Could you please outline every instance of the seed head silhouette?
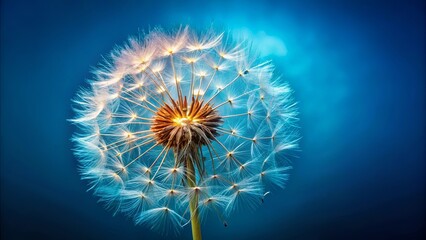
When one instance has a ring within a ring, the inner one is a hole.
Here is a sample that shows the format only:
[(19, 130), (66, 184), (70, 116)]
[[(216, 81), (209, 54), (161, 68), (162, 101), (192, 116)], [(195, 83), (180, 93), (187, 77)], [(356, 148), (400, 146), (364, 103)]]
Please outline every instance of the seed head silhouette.
[(89, 181), (90, 189), (113, 213), (122, 212), (132, 217), (137, 224), (145, 224), (162, 232), (177, 231), (186, 225), (192, 224), (193, 239), (201, 239), (201, 220), (208, 215), (215, 215), (227, 226), (226, 218), (239, 209), (250, 209), (262, 203), (265, 196), (274, 185), (283, 187), (288, 177), (293, 149), (297, 149), (298, 135), (296, 104), (291, 97), (292, 91), (285, 82), (273, 76), (273, 67), (270, 61), (262, 61), (255, 53), (249, 40), (235, 38), (226, 33), (216, 34), (212, 29), (200, 34), (184, 26), (169, 34), (158, 28), (138, 37), (132, 37), (124, 47), (115, 49), (111, 54), (94, 72), (89, 89), (80, 90), (74, 100), (75, 117), (72, 121), (80, 128), (79, 133), (74, 134), (75, 152), (82, 178)]

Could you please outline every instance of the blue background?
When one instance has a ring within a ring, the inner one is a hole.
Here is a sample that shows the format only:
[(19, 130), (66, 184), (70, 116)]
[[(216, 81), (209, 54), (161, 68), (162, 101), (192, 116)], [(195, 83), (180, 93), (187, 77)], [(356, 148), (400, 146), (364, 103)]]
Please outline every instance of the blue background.
[[(279, 73), (292, 84), (299, 105), (302, 136), (300, 157), (294, 160), (294, 169), (286, 191), (274, 191), (259, 209), (232, 217), (226, 229), (214, 216), (203, 225), (204, 239), (420, 239), (425, 236), (425, 100), (425, 3), (421, 1), (219, 1), (178, 3), (174, 1), (129, 2), (79, 1), (1, 1), (1, 239), (154, 239), (162, 237), (143, 226), (134, 226), (131, 220), (121, 215), (115, 216), (105, 210), (87, 190), (85, 183), (80, 181), (69, 140), (75, 128), (65, 120), (73, 117), (70, 100), (80, 86), (87, 86), (85, 79), (90, 77), (90, 67), (96, 65), (116, 44), (121, 45), (130, 34), (159, 25), (169, 28), (183, 23), (199, 27), (211, 25), (249, 31), (256, 40), (266, 35), (276, 42), (264, 52), (271, 52)], [(186, 228), (177, 238), (190, 239), (190, 229)]]

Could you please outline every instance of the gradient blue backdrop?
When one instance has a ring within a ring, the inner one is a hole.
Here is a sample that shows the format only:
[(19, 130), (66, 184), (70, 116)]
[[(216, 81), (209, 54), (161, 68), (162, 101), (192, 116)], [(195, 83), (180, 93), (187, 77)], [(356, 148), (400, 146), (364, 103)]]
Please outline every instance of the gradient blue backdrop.
[[(90, 77), (90, 67), (94, 65), (117, 44), (122, 44), (130, 34), (159, 25), (170, 27), (188, 23), (197, 27), (213, 25), (252, 32), (254, 39), (270, 39), (273, 43), (266, 52), (277, 52), (273, 57), (279, 72), (291, 83), (299, 103), (302, 135), (300, 158), (294, 161), (294, 170), (286, 191), (271, 193), (262, 207), (255, 211), (233, 217), (226, 228), (214, 217), (205, 223), (203, 230), (205, 239), (420, 239), (425, 236), (425, 7), (424, 1), (222, 1), (179, 3), (175, 1), (125, 2), (81, 1), (1, 1), (1, 239), (156, 239), (160, 236), (120, 215), (114, 217), (99, 204), (79, 178), (69, 139), (75, 128), (65, 120), (72, 117), (70, 100), (80, 86), (87, 86), (84, 80)], [(187, 227), (178, 238), (190, 239), (190, 231)]]

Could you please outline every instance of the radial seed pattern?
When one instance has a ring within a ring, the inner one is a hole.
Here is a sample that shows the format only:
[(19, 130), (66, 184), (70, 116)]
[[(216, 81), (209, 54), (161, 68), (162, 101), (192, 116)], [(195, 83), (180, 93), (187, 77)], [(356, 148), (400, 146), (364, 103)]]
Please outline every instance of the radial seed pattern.
[(127, 45), (112, 52), (111, 58), (95, 71), (95, 78), (90, 83), (90, 89), (80, 91), (74, 101), (76, 116), (74, 120), (81, 130), (73, 138), (76, 144), (75, 152), (80, 164), (82, 178), (90, 181), (90, 187), (105, 205), (117, 212), (123, 212), (134, 218), (136, 223), (144, 223), (152, 228), (171, 229), (176, 230), (186, 225), (191, 218), (190, 201), (196, 199), (196, 207), (201, 219), (210, 213), (217, 216), (225, 224), (231, 213), (243, 206), (253, 207), (261, 203), (274, 184), (283, 188), (290, 168), (288, 157), (297, 146), (297, 114), (288, 85), (281, 80), (273, 80), (273, 68), (270, 62), (261, 62), (254, 54), (247, 39), (240, 41), (224, 34), (215, 34), (212, 30), (199, 35), (185, 27), (169, 34), (157, 29), (144, 36), (130, 39)]

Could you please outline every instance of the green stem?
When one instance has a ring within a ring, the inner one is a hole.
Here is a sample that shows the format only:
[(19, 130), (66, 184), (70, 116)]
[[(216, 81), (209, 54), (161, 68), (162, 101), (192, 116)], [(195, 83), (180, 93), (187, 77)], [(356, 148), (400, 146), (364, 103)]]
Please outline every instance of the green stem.
[[(201, 228), (198, 211), (197, 206), (198, 208), (198, 196), (199, 195), (195, 194), (191, 197), (190, 202), (190, 208), (191, 220), (192, 232), (193, 240), (202, 240), (201, 232)], [(194, 166), (191, 160), (189, 158), (187, 161), (187, 182), (190, 187), (195, 187), (196, 185), (196, 178), (195, 173)]]

